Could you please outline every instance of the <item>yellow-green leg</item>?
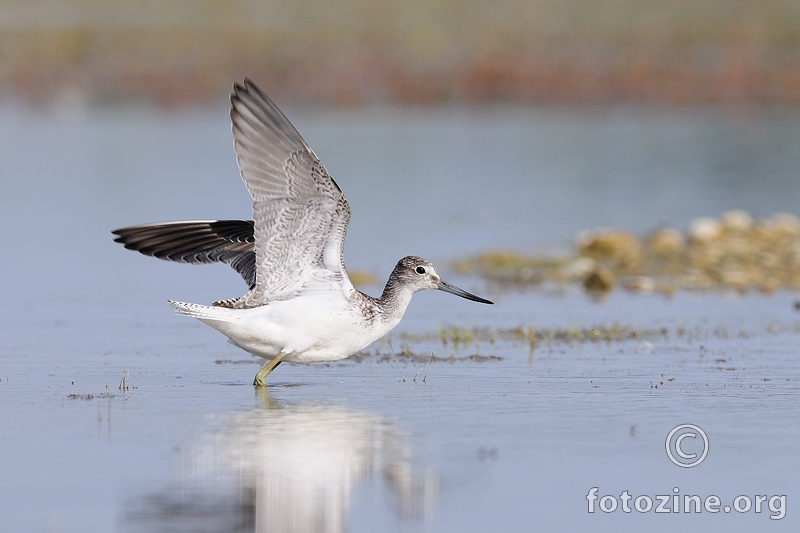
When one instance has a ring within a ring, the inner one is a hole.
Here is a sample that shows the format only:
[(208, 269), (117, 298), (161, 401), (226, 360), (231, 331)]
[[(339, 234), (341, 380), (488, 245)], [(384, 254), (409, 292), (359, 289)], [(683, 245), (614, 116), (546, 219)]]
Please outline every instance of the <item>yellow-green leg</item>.
[(286, 354), (280, 353), (274, 358), (257, 373), (253, 382), (254, 386), (266, 386), (266, 378), (281, 362), (285, 355)]

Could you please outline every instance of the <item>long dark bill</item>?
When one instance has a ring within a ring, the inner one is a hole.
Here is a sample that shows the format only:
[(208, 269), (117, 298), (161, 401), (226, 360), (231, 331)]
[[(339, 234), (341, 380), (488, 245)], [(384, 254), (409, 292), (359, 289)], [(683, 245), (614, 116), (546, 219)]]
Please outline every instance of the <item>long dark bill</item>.
[(487, 304), (493, 304), (493, 302), (488, 300), (472, 294), (457, 287), (444, 281), (440, 281), (436, 284), (438, 289), (461, 297), (469, 300)]

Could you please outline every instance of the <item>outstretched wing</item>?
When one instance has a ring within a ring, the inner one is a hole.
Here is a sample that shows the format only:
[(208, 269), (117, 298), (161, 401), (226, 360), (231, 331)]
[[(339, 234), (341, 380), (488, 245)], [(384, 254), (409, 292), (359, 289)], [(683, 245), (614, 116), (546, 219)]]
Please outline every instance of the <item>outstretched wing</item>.
[(229, 264), (240, 274), (251, 289), (255, 287), (256, 279), (254, 242), (254, 221), (220, 220), (218, 221), (192, 221), (149, 224), (123, 228), (112, 231), (117, 237), (115, 241), (123, 244), (125, 248), (137, 251), (145, 255), (176, 262), (199, 264), (221, 262)]
[(245, 307), (254, 307), (272, 300), (289, 298), (313, 278), (323, 277), (337, 281), (346, 290), (352, 288), (344, 267), (342, 253), (345, 235), (351, 214), (347, 201), (318, 158), (285, 116), (271, 100), (249, 80), (245, 79), (243, 84), (235, 84), (231, 100), (231, 116), (235, 152), (243, 180), (254, 201), (253, 208), (255, 243), (255, 286), (245, 298)]

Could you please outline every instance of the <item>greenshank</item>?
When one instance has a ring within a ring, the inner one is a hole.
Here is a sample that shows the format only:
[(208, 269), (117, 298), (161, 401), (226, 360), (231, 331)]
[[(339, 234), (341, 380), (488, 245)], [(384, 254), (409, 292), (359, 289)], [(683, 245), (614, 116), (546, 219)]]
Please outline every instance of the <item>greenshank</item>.
[(198, 319), (227, 336), (235, 346), (269, 361), (255, 376), (254, 385), (263, 386), (268, 375), (282, 362), (307, 363), (339, 360), (352, 355), (388, 333), (400, 322), (414, 293), (424, 289), (439, 289), (479, 303), (493, 303), (443, 281), (432, 264), (420, 257), (406, 256), (396, 264), (379, 299), (355, 289), (348, 277), (343, 258), (343, 247), (351, 211), (345, 196), (310, 147), (276, 105), (251, 81), (234, 84), (230, 112), (235, 151), (242, 179), (253, 200), (253, 220), (207, 220), (146, 224), (114, 230), (115, 242), (146, 255), (177, 262), (201, 264), (219, 262), (231, 265), (250, 287), (245, 296), (218, 301), (209, 306), (168, 300), (178, 313)]

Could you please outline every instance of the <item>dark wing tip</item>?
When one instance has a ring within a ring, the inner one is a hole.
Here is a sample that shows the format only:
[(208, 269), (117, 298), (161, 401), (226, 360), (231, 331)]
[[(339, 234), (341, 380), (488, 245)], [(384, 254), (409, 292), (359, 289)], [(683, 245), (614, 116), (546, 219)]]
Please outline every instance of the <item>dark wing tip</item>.
[(234, 82), (233, 87), (233, 91), (231, 95), (231, 98), (238, 97), (238, 95), (242, 92), (246, 92), (245, 84), (247, 84), (249, 80), (246, 77), (243, 85), (243, 83), (238, 82)]
[(274, 103), (266, 94), (266, 93), (257, 86), (253, 81), (246, 77), (244, 79), (244, 88), (248, 93), (257, 95), (276, 107)]
[[(233, 90), (230, 96), (231, 109), (230, 111), (232, 118), (235, 112), (237, 115), (239, 111), (236, 111), (236, 104), (242, 101), (241, 95), (248, 92), (246, 86), (238, 82), (234, 82)], [(245, 77), (245, 85), (250, 81)]]
[(206, 220), (147, 224), (112, 230), (112, 234), (118, 236), (113, 241), (121, 244), (127, 249), (160, 259), (183, 263), (204, 264), (218, 262), (227, 263), (237, 271), (251, 287), (255, 283), (254, 221), (228, 220)]
[(120, 228), (111, 231), (112, 235), (115, 235), (114, 242), (124, 244), (126, 244), (125, 239), (126, 228)]
[(231, 103), (242, 100), (242, 93), (249, 96), (253, 93), (264, 98), (265, 100), (270, 101), (264, 92), (248, 78), (246, 76), (242, 83), (238, 82), (234, 82), (233, 86), (233, 90), (230, 96)]
[(230, 96), (231, 107), (230, 116), (233, 122), (242, 114), (238, 108), (241, 105), (248, 109), (270, 126), (301, 145), (308, 152), (313, 153), (310, 147), (274, 101), (250, 79), (246, 77), (242, 83), (234, 82), (233, 90)]

